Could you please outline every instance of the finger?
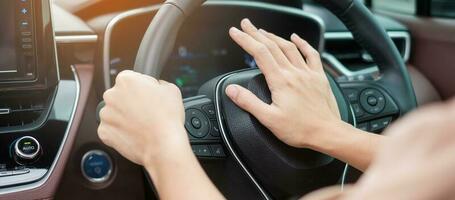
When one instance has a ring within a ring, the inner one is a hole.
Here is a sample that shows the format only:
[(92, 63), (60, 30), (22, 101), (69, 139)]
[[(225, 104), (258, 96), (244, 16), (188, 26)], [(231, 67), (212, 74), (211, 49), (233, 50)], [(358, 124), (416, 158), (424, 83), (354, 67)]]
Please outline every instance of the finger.
[(111, 88), (107, 90), (103, 93), (103, 99), (106, 105), (113, 103), (115, 100), (115, 89)]
[[(266, 46), (257, 41), (249, 35), (245, 33), (234, 27), (229, 30), (230, 37), (242, 48), (248, 53), (253, 56), (258, 66), (261, 70), (265, 76), (267, 80), (271, 79), (275, 79), (274, 77), (278, 70), (277, 66), (279, 65), (277, 63), (270, 52)], [(274, 81), (270, 81), (271, 84)]]
[(119, 111), (112, 106), (106, 106), (102, 108), (99, 113), (100, 121), (101, 122), (105, 122), (103, 123), (114, 125), (112, 126), (116, 126), (120, 125), (116, 122), (122, 121), (119, 119)]
[(241, 26), (243, 31), (248, 34), (256, 40), (261, 43), (265, 45), (269, 50), (276, 61), (279, 65), (281, 67), (291, 67), (291, 64), (285, 55), (275, 42), (271, 40), (267, 37), (259, 32), (259, 30), (253, 25), (249, 19), (243, 19), (241, 22)]
[(273, 40), (279, 47), (291, 63), (296, 67), (300, 67), (305, 66), (307, 65), (302, 55), (295, 44), (276, 35), (272, 33), (266, 31), (262, 29), (258, 30), (271, 40)]
[(112, 141), (111, 137), (112, 129), (110, 126), (105, 123), (101, 122), (99, 126), (98, 125), (97, 133), (99, 138), (105, 145), (110, 146), (112, 145)]
[(304, 40), (296, 34), (295, 33), (291, 35), (291, 41), (298, 47), (301, 52), (305, 57), (309, 68), (312, 69), (319, 70), (323, 70), (319, 52), (312, 47), (308, 42)]
[(169, 85), (172, 84), (164, 80), (158, 80), (159, 84), (164, 85)]
[(250, 91), (238, 85), (229, 85), (226, 89), (226, 93), (235, 104), (246, 111), (250, 113), (258, 119), (259, 121), (264, 122), (265, 117), (269, 115), (269, 111), (271, 106), (267, 104), (261, 100), (255, 95)]

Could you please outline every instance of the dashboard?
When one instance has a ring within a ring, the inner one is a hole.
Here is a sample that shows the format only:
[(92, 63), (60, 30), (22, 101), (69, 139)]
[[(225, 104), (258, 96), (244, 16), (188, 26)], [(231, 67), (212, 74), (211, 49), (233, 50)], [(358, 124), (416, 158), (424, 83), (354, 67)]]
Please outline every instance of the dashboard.
[[(228, 35), (228, 29), (232, 26), (238, 26), (241, 19), (248, 16), (258, 26), (287, 39), (294, 32), (302, 36), (313, 46), (321, 51), (327, 67), (332, 68), (331, 72), (341, 81), (346, 80), (373, 78), (378, 75), (379, 71), (365, 50), (358, 46), (342, 23), (328, 11), (316, 5), (309, 4), (303, 7), (307, 12), (301, 12), (297, 9), (283, 6), (266, 6), (252, 2), (207, 2), (198, 13), (185, 22), (178, 35), (175, 47), (162, 73), (160, 78), (176, 84), (181, 90), (184, 98), (196, 95), (200, 86), (212, 78), (225, 73), (241, 69), (256, 67), (254, 59), (235, 44)], [(104, 83), (104, 88), (110, 88), (114, 83), (116, 76), (120, 71), (133, 68), (136, 54), (146, 28), (157, 10), (157, 5), (128, 11), (123, 13), (117, 14), (110, 20), (104, 33), (103, 57)], [(378, 20), (388, 29), (390, 35), (405, 59), (409, 58), (410, 44), (410, 37), (405, 28), (397, 22), (378, 16)], [(97, 20), (93, 20), (89, 23), (97, 24)]]

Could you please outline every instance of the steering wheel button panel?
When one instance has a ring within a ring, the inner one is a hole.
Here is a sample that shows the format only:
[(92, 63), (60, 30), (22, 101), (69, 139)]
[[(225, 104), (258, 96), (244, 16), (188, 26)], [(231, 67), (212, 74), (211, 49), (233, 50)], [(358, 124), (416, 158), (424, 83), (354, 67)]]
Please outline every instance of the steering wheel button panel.
[(377, 114), (381, 112), (385, 107), (386, 103), (384, 95), (379, 91), (377, 89), (369, 88), (364, 90), (363, 90), (360, 95), (360, 103), (363, 109), (367, 111), (368, 113), (373, 114)]
[(216, 137), (220, 137), (220, 130), (217, 122), (213, 120), (211, 123), (212, 125), (212, 129), (210, 133), (211, 136)]
[(369, 128), (368, 123), (361, 123), (363, 124), (359, 124), (358, 123), (357, 128), (364, 131), (368, 131)]
[(226, 156), (223, 148), (222, 145), (218, 144), (214, 144), (216, 145), (211, 145), (210, 147), (212, 151), (213, 156), (216, 157), (224, 157)]
[(370, 131), (375, 132), (380, 131), (384, 129), (391, 123), (392, 119), (392, 117), (385, 117), (387, 118), (382, 118), (377, 120), (371, 121), (370, 126)]
[(363, 110), (360, 106), (359, 104), (352, 104), (352, 107), (354, 111), (356, 117), (360, 117), (364, 115), (364, 111)]
[(376, 106), (378, 102), (378, 99), (375, 97), (373, 96), (371, 96), (367, 98), (367, 101), (370, 106)]
[(210, 123), (206, 116), (200, 110), (196, 109), (187, 109), (185, 115), (186, 113), (186, 119), (185, 126), (187, 130), (190, 135), (196, 138), (203, 138), (207, 136), (209, 132), (210, 127)]
[(192, 118), (191, 122), (192, 126), (196, 129), (200, 129), (201, 127), (201, 120), (199, 118), (195, 117), (193, 118)]
[(208, 145), (192, 145), (192, 148), (193, 152), (196, 156), (207, 157), (211, 157), (212, 155), (212, 154)]
[(357, 90), (353, 89), (347, 89), (343, 90), (343, 92), (349, 101), (349, 102), (353, 103), (358, 101), (359, 92)]
[(214, 119), (216, 118), (216, 114), (214, 105), (212, 104), (207, 104), (209, 105), (204, 105), (202, 108), (202, 109), (207, 115), (210, 119)]

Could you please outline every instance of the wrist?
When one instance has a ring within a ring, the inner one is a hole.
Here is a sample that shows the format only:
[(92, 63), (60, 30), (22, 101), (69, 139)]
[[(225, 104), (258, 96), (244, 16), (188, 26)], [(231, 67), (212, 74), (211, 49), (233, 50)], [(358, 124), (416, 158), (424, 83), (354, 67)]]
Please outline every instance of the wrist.
[(337, 145), (336, 145), (342, 138), (346, 138), (351, 133), (358, 131), (355, 127), (345, 122), (340, 120), (340, 121), (330, 123), (322, 126), (311, 134), (309, 138), (305, 138), (305, 142), (302, 142), (305, 148), (308, 148), (325, 153), (331, 149), (335, 149)]
[[(161, 140), (154, 142), (149, 147), (145, 149), (143, 156), (143, 164), (145, 168), (150, 168), (148, 167), (156, 168), (166, 165), (175, 161), (175, 160), (179, 160), (188, 155), (188, 152), (192, 154), (192, 152), (188, 137), (184, 127), (182, 126), (167, 126), (173, 128), (161, 129), (166, 131), (161, 132)], [(153, 130), (152, 128), (148, 130)]]

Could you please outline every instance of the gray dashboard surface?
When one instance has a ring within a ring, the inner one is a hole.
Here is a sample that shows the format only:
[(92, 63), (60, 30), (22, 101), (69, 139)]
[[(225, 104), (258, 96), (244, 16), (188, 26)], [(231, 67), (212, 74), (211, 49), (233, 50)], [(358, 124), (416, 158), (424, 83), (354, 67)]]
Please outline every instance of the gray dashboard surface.
[(95, 33), (85, 22), (76, 16), (60, 7), (60, 6), (54, 4), (52, 8), (52, 13), (54, 22), (54, 29), (57, 36), (80, 35), (94, 35)]

